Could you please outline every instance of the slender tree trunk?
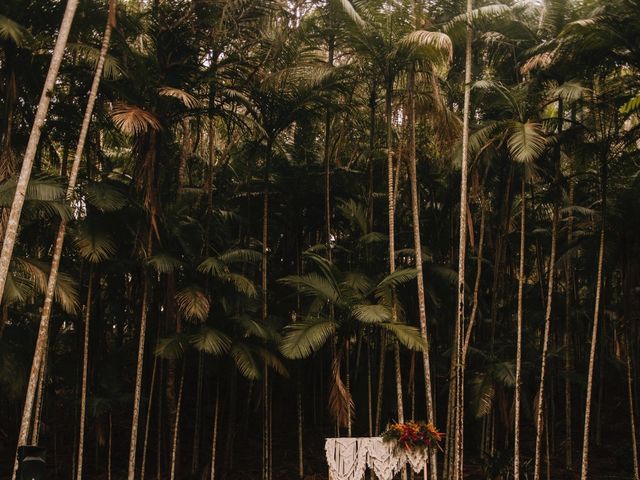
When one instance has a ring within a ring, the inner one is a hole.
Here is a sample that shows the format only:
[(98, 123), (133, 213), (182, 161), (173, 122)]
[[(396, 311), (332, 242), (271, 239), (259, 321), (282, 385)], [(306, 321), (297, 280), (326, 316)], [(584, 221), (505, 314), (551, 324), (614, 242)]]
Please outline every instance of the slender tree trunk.
[(463, 117), (463, 128), (460, 195), (459, 240), (457, 303), (455, 343), (456, 369), (456, 415), (454, 469), (453, 475), (455, 480), (462, 480), (464, 473), (464, 367), (463, 360), (464, 356), (465, 322), (465, 278), (467, 210), (468, 154), (470, 111), (470, 98), (472, 75), (472, 39), (473, 35), (472, 24), (472, 12), (473, 4), (472, 0), (467, 0), (466, 7), (465, 75)]
[(31, 437), (31, 441), (33, 445), (38, 445), (40, 432), (42, 411), (43, 409), (44, 395), (46, 387), (47, 370), (48, 350), (49, 346), (47, 341), (44, 348), (42, 364), (40, 368), (37, 391), (37, 395), (35, 401), (35, 407)]
[[(128, 480), (135, 480), (136, 457), (140, 408), (140, 403), (142, 391), (142, 380), (144, 361), (144, 357), (146, 333), (148, 313), (148, 307), (150, 294), (149, 275), (145, 273), (143, 281), (143, 296), (142, 300), (139, 330), (139, 340), (137, 358), (136, 377), (134, 393), (131, 434), (130, 441), (128, 467)], [(150, 224), (147, 240), (147, 259), (152, 255), (152, 228)]]
[[(332, 118), (331, 113), (328, 109), (325, 115), (325, 127), (324, 150), (323, 154), (324, 158), (325, 176), (325, 239), (327, 252), (327, 259), (332, 263), (331, 238), (331, 151), (331, 128)], [(329, 66), (333, 66), (334, 56), (334, 42), (332, 36), (328, 41), (328, 62)]]
[[(394, 179), (394, 167), (392, 143), (392, 95), (393, 83), (391, 80), (387, 86), (386, 104), (387, 140), (387, 169), (388, 191), (388, 212), (389, 258), (389, 273), (393, 274), (395, 271), (395, 187), (397, 179)], [(395, 338), (393, 341), (394, 353), (394, 368), (396, 391), (397, 413), (399, 422), (404, 422), (404, 415), (402, 381), (400, 355), (398, 342)], [(391, 317), (392, 322), (397, 322), (397, 309), (395, 295), (395, 290), (392, 294)], [(406, 470), (403, 468), (403, 478), (406, 478)]]
[(216, 389), (214, 405), (213, 432), (212, 430), (212, 443), (210, 473), (210, 480), (215, 480), (216, 468), (215, 470), (216, 462), (217, 444), (218, 430), (219, 408), (219, 384), (217, 380), (216, 385)]
[(631, 346), (628, 338), (625, 338), (627, 384), (627, 388), (629, 408), (629, 416), (632, 445), (632, 452), (634, 472), (634, 480), (640, 480), (640, 468), (638, 454), (638, 448), (636, 428), (636, 419), (633, 388), (633, 371), (631, 359)]
[[(66, 7), (54, 48), (52, 57), (38, 105), (23, 161), (6, 227), (2, 250), (0, 254), (0, 299), (2, 299), (14, 246), (16, 241), (18, 226), (34, 161), (38, 148), (39, 141), (46, 118), (50, 102), (64, 54), (65, 48), (79, 0), (67, 0)], [(31, 398), (25, 405), (29, 418), (22, 421), (18, 444), (23, 445), (27, 442), (29, 424), (33, 398), (33, 392), (35, 388), (35, 378), (30, 378), (28, 392), (31, 391)], [(38, 368), (41, 361), (36, 354), (34, 360)], [(17, 469), (17, 458), (14, 470)], [(13, 476), (15, 480), (15, 471)]]
[(181, 121), (183, 134), (178, 167), (178, 184), (177, 193), (179, 197), (184, 193), (184, 189), (188, 182), (187, 167), (187, 163), (192, 150), (190, 118), (185, 116)]
[(605, 243), (606, 181), (606, 163), (603, 163), (602, 168), (602, 214), (597, 271), (595, 299), (589, 361), (588, 367), (587, 386), (585, 405), (583, 440), (581, 471), (581, 480), (587, 480), (588, 473), (590, 424), (593, 381), (593, 377), (595, 362), (601, 298)]
[[(426, 412), (427, 421), (435, 423), (435, 407), (433, 402), (429, 345), (429, 341), (427, 329), (427, 321), (425, 295), (422, 259), (419, 205), (418, 199), (415, 136), (415, 108), (410, 108), (409, 148), (408, 157), (410, 182), (414, 248), (417, 274), (417, 291), (419, 310), (420, 332), (426, 347), (422, 354), (424, 373)], [(438, 473), (436, 451), (432, 449), (430, 457), (431, 466), (430, 471), (432, 480), (437, 480)], [(416, 102), (413, 97), (411, 102)]]
[[(567, 265), (565, 271), (566, 278), (565, 309), (564, 353), (564, 370), (565, 430), (565, 440), (564, 444), (565, 454), (565, 468), (569, 471), (573, 470), (572, 454), (573, 450), (572, 443), (572, 421), (571, 380), (570, 376), (572, 372), (571, 335), (572, 304), (573, 292), (573, 275), (572, 256), (568, 254)], [(571, 246), (573, 239), (573, 220), (571, 215), (568, 220), (568, 226), (567, 243)], [(574, 190), (574, 183), (571, 177), (569, 180), (569, 204), (573, 206)]]
[(472, 301), (472, 307), (468, 327), (466, 332), (462, 355), (462, 362), (463, 368), (466, 367), (466, 360), (470, 344), (472, 332), (477, 318), (479, 306), (479, 295), (482, 272), (483, 258), (483, 252), (485, 239), (486, 221), (486, 200), (483, 193), (480, 202), (480, 209), (481, 211), (480, 228), (476, 264), (476, 273)]
[(200, 439), (202, 408), (202, 397), (204, 369), (204, 361), (203, 352), (198, 352), (198, 360), (197, 383), (195, 424), (193, 440), (192, 458), (191, 469), (191, 474), (193, 475), (197, 472), (199, 464), (200, 448)]
[(371, 347), (371, 342), (367, 342), (367, 389), (368, 411), (368, 436), (373, 436), (373, 417), (372, 386), (372, 369), (371, 354), (372, 356)]
[(526, 203), (525, 176), (523, 173), (521, 188), (520, 238), (519, 251), (518, 287), (517, 310), (516, 363), (515, 386), (514, 413), (514, 480), (520, 480), (520, 429), (521, 395), (521, 388), (522, 382), (521, 378), (522, 366), (522, 338), (523, 316), (523, 290), (525, 278), (525, 239), (526, 217)]
[(181, 410), (183, 395), (185, 375), (186, 357), (183, 360), (181, 376), (178, 397), (176, 412), (173, 431), (172, 448), (171, 461), (170, 476), (170, 480), (175, 480), (176, 476), (176, 463), (178, 448), (178, 442), (180, 419)]
[(384, 393), (384, 383), (386, 360), (386, 345), (387, 341), (385, 332), (381, 331), (380, 334), (380, 353), (378, 373), (378, 377), (377, 398), (376, 405), (375, 426), (374, 431), (376, 436), (380, 433), (381, 425), (382, 408)]
[(88, 372), (89, 341), (90, 329), (92, 294), (94, 276), (93, 271), (93, 266), (91, 266), (91, 270), (89, 274), (89, 280), (85, 311), (84, 339), (83, 344), (82, 378), (81, 389), (80, 416), (80, 424), (78, 442), (78, 448), (77, 467), (76, 480), (82, 480), (83, 468), (83, 457), (86, 417), (87, 388)]
[(301, 480), (304, 476), (304, 461), (303, 428), (303, 402), (301, 374), (298, 371), (297, 388), (297, 406), (298, 428), (298, 475)]
[[(151, 383), (150, 387), (145, 424), (145, 430), (144, 432), (141, 465), (140, 480), (145, 480), (146, 459), (148, 450), (148, 439), (150, 427), (151, 412), (152, 408), (156, 375), (158, 362), (158, 357), (154, 354)], [(157, 428), (161, 428), (159, 424)]]
[[(262, 267), (261, 276), (262, 298), (262, 323), (266, 323), (268, 316), (267, 272), (268, 266), (268, 225), (269, 203), (269, 162), (271, 154), (271, 142), (268, 141), (264, 183), (263, 203), (262, 245)], [(263, 404), (263, 469), (262, 476), (263, 480), (270, 480), (270, 445), (268, 392), (269, 382), (267, 366), (265, 364), (263, 383), (264, 387)]]
[(107, 480), (111, 480), (112, 476), (112, 432), (113, 428), (112, 419), (112, 415), (110, 411), (109, 416), (109, 426), (108, 447), (107, 470)]
[[(10, 215), (0, 260), (0, 298), (2, 298), (6, 278), (16, 236), (19, 219), (31, 171), (33, 161), (48, 108), (51, 92), (55, 83), (74, 15), (79, 0), (68, 0), (60, 31), (34, 123), (27, 148)], [(24, 445), (28, 437), (37, 380), (44, 356), (48, 339), (49, 323), (61, 257), (66, 225), (64, 219), (60, 224), (55, 243), (45, 297), (31, 369), (17, 445)], [(102, 46), (80, 132), (66, 194), (67, 202), (71, 199), (76, 184), (81, 158), (85, 143), (109, 44), (111, 33), (115, 19), (115, 0), (110, 0), (110, 12), (105, 29)], [(16, 455), (12, 479), (15, 480), (18, 464)]]
[(544, 428), (543, 421), (545, 382), (546, 377), (547, 357), (549, 343), (553, 293), (554, 285), (557, 242), (557, 235), (559, 216), (559, 199), (556, 198), (553, 213), (551, 239), (551, 251), (549, 261), (547, 295), (545, 313), (545, 319), (543, 341), (541, 357), (541, 369), (538, 393), (538, 407), (535, 424), (536, 428), (536, 435), (534, 465), (534, 480), (540, 480), (542, 432)]

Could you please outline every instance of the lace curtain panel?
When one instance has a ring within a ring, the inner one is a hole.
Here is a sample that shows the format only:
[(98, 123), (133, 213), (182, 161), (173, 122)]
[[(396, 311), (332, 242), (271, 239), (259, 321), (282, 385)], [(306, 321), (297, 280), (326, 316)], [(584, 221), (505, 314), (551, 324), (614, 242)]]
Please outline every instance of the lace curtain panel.
[(330, 480), (363, 480), (367, 467), (371, 469), (379, 480), (391, 480), (408, 463), (416, 474), (425, 469), (428, 459), (428, 449), (407, 450), (396, 448), (393, 442), (385, 442), (379, 437), (358, 437), (356, 438), (326, 438), (325, 448)]

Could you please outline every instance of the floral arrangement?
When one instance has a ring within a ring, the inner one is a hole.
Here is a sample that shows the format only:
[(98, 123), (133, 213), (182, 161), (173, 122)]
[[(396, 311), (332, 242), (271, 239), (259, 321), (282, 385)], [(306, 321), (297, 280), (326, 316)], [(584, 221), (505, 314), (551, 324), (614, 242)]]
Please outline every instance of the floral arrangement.
[(408, 450), (428, 448), (435, 446), (441, 450), (440, 443), (445, 434), (438, 431), (436, 427), (431, 423), (410, 421), (405, 423), (392, 423), (382, 435), (383, 441), (395, 441), (398, 447)]

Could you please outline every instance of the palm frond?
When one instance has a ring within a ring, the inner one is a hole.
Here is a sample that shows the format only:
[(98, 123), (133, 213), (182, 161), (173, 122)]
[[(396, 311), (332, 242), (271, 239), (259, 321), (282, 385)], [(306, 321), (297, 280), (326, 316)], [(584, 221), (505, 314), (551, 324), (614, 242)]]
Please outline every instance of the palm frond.
[(415, 327), (401, 323), (384, 322), (379, 324), (380, 326), (394, 335), (402, 345), (411, 350), (420, 351), (424, 351), (427, 347), (425, 342), (421, 336), (420, 331)]
[(210, 327), (204, 326), (196, 333), (191, 335), (189, 338), (190, 343), (199, 351), (215, 356), (219, 356), (229, 351), (232, 343), (230, 338), (223, 333)]
[(178, 100), (186, 107), (190, 109), (194, 109), (202, 107), (202, 103), (195, 97), (191, 94), (181, 89), (172, 87), (165, 86), (158, 89), (158, 94), (161, 96), (170, 97), (174, 98)]
[(352, 315), (359, 321), (363, 323), (376, 323), (389, 322), (391, 319), (391, 310), (387, 306), (379, 304), (373, 304), (369, 305), (356, 305), (351, 311)]
[(184, 334), (178, 333), (168, 337), (159, 339), (155, 349), (155, 355), (163, 359), (176, 359), (181, 358), (184, 353), (186, 344), (188, 340)]
[(374, 243), (380, 243), (388, 241), (388, 236), (382, 233), (378, 232), (369, 232), (369, 233), (362, 235), (358, 240), (359, 243), (366, 245)]
[[(70, 275), (59, 271), (57, 275), (57, 280), (54, 292), (54, 298), (64, 311), (70, 314), (76, 313), (79, 307), (79, 297), (76, 283)], [(18, 267), (27, 273), (34, 284), (37, 291), (42, 294), (46, 293), (49, 274), (49, 265), (39, 261), (30, 259), (21, 258), (16, 260)]]
[(119, 103), (114, 106), (111, 116), (117, 128), (126, 134), (131, 135), (135, 135), (145, 133), (150, 130), (161, 130), (161, 124), (155, 115), (139, 107), (122, 103)]
[(30, 284), (19, 277), (16, 276), (10, 271), (7, 276), (6, 283), (2, 299), (2, 305), (10, 305), (16, 303), (24, 303), (33, 291)]
[(482, 418), (488, 415), (492, 409), (496, 391), (495, 390), (495, 386), (489, 375), (483, 373), (476, 376), (471, 382), (473, 413), (476, 418)]
[(280, 350), (285, 357), (292, 359), (297, 359), (306, 358), (310, 356), (321, 348), (329, 337), (334, 334), (337, 328), (337, 323), (333, 321), (323, 318), (308, 320), (290, 325), (285, 329), (285, 333), (280, 346)]
[(262, 253), (256, 250), (248, 249), (231, 249), (226, 251), (219, 256), (219, 260), (227, 264), (240, 263), (256, 263), (260, 261), (262, 257)]
[[(86, 61), (95, 71), (100, 57), (100, 49), (90, 45), (79, 43), (69, 43), (67, 46), (70, 52), (77, 54), (78, 59)], [(104, 59), (103, 76), (108, 79), (117, 79), (125, 76), (124, 70), (117, 59), (111, 55), (107, 54)]]
[(104, 232), (88, 224), (82, 223), (78, 229), (74, 241), (76, 247), (83, 258), (92, 263), (98, 263), (113, 257), (116, 251), (116, 245), (111, 236)]
[(182, 266), (183, 264), (179, 259), (167, 253), (162, 253), (162, 252), (154, 255), (147, 260), (148, 265), (149, 265), (158, 273), (169, 273), (176, 270)]
[(542, 52), (534, 55), (529, 58), (520, 68), (522, 74), (526, 75), (536, 70), (546, 70), (554, 61), (555, 57), (555, 53), (552, 51), (548, 52)]
[(13, 42), (16, 46), (20, 47), (26, 39), (27, 31), (23, 26), (3, 15), (0, 15), (0, 38)]
[(94, 182), (87, 186), (85, 190), (85, 197), (87, 202), (96, 208), (104, 212), (110, 212), (122, 209), (127, 204), (127, 197), (116, 187), (107, 182)]
[(524, 123), (520, 122), (512, 122), (507, 143), (511, 156), (516, 162), (523, 163), (530, 163), (539, 158), (546, 148), (547, 143), (541, 125), (538, 123), (528, 121)]
[[(65, 191), (59, 179), (54, 177), (46, 176), (38, 176), (30, 179), (25, 197), (25, 201), (43, 202), (54, 202), (62, 200), (65, 195)], [(17, 181), (14, 177), (0, 184), (0, 207), (10, 208), (15, 194)]]
[(263, 340), (273, 340), (273, 332), (268, 328), (259, 322), (258, 322), (249, 316), (245, 314), (246, 315), (240, 315), (233, 317), (233, 321), (244, 331), (244, 335), (256, 337)]
[(453, 55), (453, 46), (450, 37), (444, 33), (424, 30), (416, 30), (404, 36), (399, 42), (399, 46), (411, 49), (421, 59), (435, 62), (444, 60), (450, 62)]
[(231, 272), (226, 275), (227, 280), (234, 288), (238, 292), (250, 298), (254, 298), (257, 297), (257, 290), (255, 284), (247, 277), (243, 275)]
[(341, 377), (341, 361), (343, 354), (342, 348), (336, 356), (332, 360), (331, 381), (329, 395), (329, 410), (340, 426), (348, 426), (349, 418), (353, 419), (355, 415), (355, 407), (353, 399), (349, 391), (344, 384)]
[(321, 276), (318, 273), (313, 272), (303, 275), (296, 275), (288, 276), (279, 280), (279, 282), (294, 289), (298, 292), (303, 295), (314, 297), (320, 297), (326, 300), (335, 301), (339, 299), (339, 293), (334, 286), (326, 278)]
[[(476, 8), (471, 11), (471, 24), (476, 27), (481, 26), (488, 26), (489, 23), (506, 18), (511, 14), (511, 7), (497, 3)], [(467, 22), (467, 15), (464, 13), (455, 16), (442, 26), (442, 30), (457, 42), (463, 40)], [(487, 31), (487, 28), (482, 29)]]
[(203, 290), (198, 286), (192, 285), (181, 289), (175, 296), (175, 299), (180, 312), (187, 320), (194, 322), (204, 322), (207, 318), (209, 313), (210, 305), (209, 299)]
[(256, 350), (257, 354), (261, 357), (265, 365), (269, 368), (273, 370), (280, 375), (286, 377), (290, 376), (284, 364), (280, 358), (275, 354), (271, 351), (263, 347), (257, 347)]
[(236, 342), (231, 349), (230, 354), (242, 376), (250, 380), (258, 380), (261, 376), (260, 368), (249, 347), (245, 343)]
[(226, 264), (217, 257), (207, 257), (198, 265), (197, 270), (202, 273), (210, 275), (214, 277), (222, 277), (228, 273), (228, 268)]
[(573, 103), (581, 98), (591, 90), (583, 85), (576, 81), (568, 81), (552, 89), (549, 94), (553, 98), (558, 98), (568, 103)]
[(360, 28), (363, 29), (367, 26), (367, 24), (358, 13), (354, 7), (350, 0), (333, 0), (352, 22)]
[(620, 108), (620, 113), (625, 114), (635, 113), (640, 110), (640, 94), (639, 94), (629, 100), (624, 104)]
[(363, 295), (370, 291), (373, 286), (368, 276), (362, 273), (358, 272), (346, 272), (342, 284), (354, 290), (360, 294)]
[(379, 282), (375, 289), (376, 293), (386, 289), (395, 288), (416, 278), (417, 274), (417, 270), (414, 268), (406, 268), (404, 269), (399, 269), (388, 275)]
[(505, 386), (511, 387), (515, 386), (516, 381), (515, 374), (515, 363), (512, 361), (506, 361), (504, 362), (500, 362), (493, 365), (492, 372), (493, 377), (500, 383)]

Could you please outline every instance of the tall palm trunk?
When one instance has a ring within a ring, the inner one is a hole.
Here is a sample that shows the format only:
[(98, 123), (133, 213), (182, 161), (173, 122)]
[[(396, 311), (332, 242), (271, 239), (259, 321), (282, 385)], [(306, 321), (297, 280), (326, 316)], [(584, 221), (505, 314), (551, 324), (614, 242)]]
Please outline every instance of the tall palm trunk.
[(298, 475), (301, 480), (304, 476), (304, 456), (303, 433), (303, 400), (302, 389), (303, 389), (300, 372), (298, 372), (297, 387), (297, 406), (298, 428)]
[(112, 476), (112, 433), (113, 430), (112, 415), (110, 411), (109, 416), (109, 431), (108, 442), (107, 475), (107, 480), (111, 480)]
[(534, 480), (540, 480), (542, 433), (544, 428), (543, 421), (544, 401), (547, 360), (547, 356), (549, 344), (553, 294), (555, 274), (556, 253), (557, 247), (557, 235), (559, 216), (559, 212), (558, 199), (556, 199), (553, 211), (551, 239), (551, 251), (549, 261), (548, 280), (543, 341), (541, 357), (541, 369), (538, 393), (538, 406), (535, 425), (536, 430), (535, 445), (534, 470)]
[(514, 405), (514, 480), (520, 480), (520, 428), (521, 394), (522, 348), (523, 304), (523, 290), (525, 278), (525, 239), (526, 217), (526, 204), (525, 175), (523, 174), (521, 185), (521, 202), (520, 225), (519, 261), (518, 278), (517, 319), (516, 356), (516, 363)]
[[(15, 193), (8, 219), (0, 258), (0, 300), (2, 299), (14, 246), (16, 241), (18, 226), (33, 165), (37, 152), (42, 129), (44, 125), (53, 91), (56, 82), (59, 69), (61, 65), (67, 41), (79, 0), (67, 0), (66, 6), (54, 48), (52, 57), (38, 105), (32, 128), (30, 134), (17, 184)], [(32, 402), (32, 398), (25, 406), (28, 410), (29, 416), (26, 422), (23, 417), (18, 444), (24, 444), (27, 439), (31, 411), (31, 407), (28, 403)], [(28, 392), (31, 391), (31, 398), (35, 389), (35, 379), (30, 378)], [(36, 367), (41, 364), (38, 358)]]
[(191, 467), (191, 474), (194, 475), (198, 469), (200, 454), (200, 448), (202, 405), (203, 388), (204, 366), (204, 357), (202, 352), (198, 352), (197, 380), (196, 391), (196, 401), (195, 424), (193, 438), (192, 458)]
[(89, 282), (86, 302), (83, 347), (82, 377), (81, 390), (80, 415), (80, 423), (78, 443), (78, 448), (77, 469), (76, 480), (82, 480), (83, 466), (83, 456), (86, 418), (87, 385), (88, 373), (89, 339), (91, 314), (92, 293), (94, 277), (93, 270), (93, 265), (89, 275)]
[(214, 405), (214, 416), (213, 420), (212, 441), (211, 459), (210, 472), (210, 480), (215, 480), (216, 466), (217, 441), (218, 433), (219, 406), (219, 384), (220, 383), (216, 382), (216, 389)]
[[(565, 293), (565, 320), (564, 343), (564, 380), (565, 440), (564, 444), (565, 452), (565, 468), (570, 471), (573, 470), (572, 425), (571, 377), (572, 367), (572, 354), (571, 329), (572, 309), (573, 287), (573, 274), (572, 257), (570, 254), (567, 259), (567, 264), (565, 270), (566, 282)], [(567, 244), (571, 246), (573, 239), (573, 220), (571, 215), (568, 220)], [(572, 178), (570, 178), (568, 199), (569, 205), (573, 205), (574, 191), (574, 183)]]
[(460, 192), (459, 240), (458, 263), (457, 310), (456, 318), (455, 333), (456, 378), (455, 429), (454, 479), (462, 480), (464, 468), (464, 367), (463, 360), (465, 321), (465, 277), (467, 209), (468, 153), (470, 113), (470, 98), (472, 74), (472, 39), (473, 35), (472, 24), (472, 0), (467, 0), (466, 5), (465, 76), (463, 114), (463, 127)]
[(462, 354), (462, 361), (463, 369), (466, 365), (466, 359), (470, 344), (473, 328), (477, 319), (479, 306), (479, 298), (480, 284), (482, 276), (483, 256), (483, 252), (485, 240), (486, 226), (486, 200), (481, 192), (480, 205), (480, 227), (476, 263), (476, 272), (472, 300), (472, 307), (470, 315), (468, 327), (465, 333), (465, 337)]
[[(143, 282), (143, 295), (141, 305), (141, 309), (139, 331), (139, 340), (137, 356), (137, 360), (132, 418), (128, 465), (128, 480), (134, 480), (136, 475), (136, 457), (140, 409), (140, 405), (142, 390), (142, 381), (146, 333), (150, 292), (149, 276), (145, 271)], [(147, 258), (151, 257), (152, 253), (152, 228), (149, 224), (146, 253)]]
[(581, 480), (586, 480), (588, 475), (589, 447), (590, 423), (593, 383), (593, 378), (595, 363), (601, 297), (602, 295), (603, 271), (605, 244), (605, 224), (606, 202), (606, 159), (602, 164), (602, 184), (601, 201), (602, 205), (601, 222), (601, 229), (600, 234), (596, 284), (595, 299), (589, 361), (588, 367), (587, 386), (585, 405), (583, 440), (581, 471)]
[(177, 193), (179, 197), (184, 193), (184, 189), (188, 182), (187, 164), (192, 148), (190, 118), (185, 116), (181, 122), (183, 135), (179, 158), (178, 173), (178, 182)]
[(143, 443), (141, 464), (140, 479), (144, 480), (145, 476), (147, 452), (148, 452), (148, 441), (152, 408), (158, 362), (158, 357), (154, 354), (151, 383), (149, 391), (149, 396), (145, 421), (145, 429), (143, 437)]
[(632, 445), (632, 452), (634, 472), (634, 480), (640, 480), (640, 468), (638, 454), (638, 449), (636, 429), (636, 418), (634, 401), (633, 376), (633, 370), (631, 358), (631, 345), (628, 338), (625, 338), (627, 385), (627, 389), (629, 408), (629, 416)]
[(173, 430), (171, 458), (170, 475), (170, 480), (175, 480), (176, 476), (176, 464), (178, 449), (178, 442), (181, 410), (183, 395), (185, 375), (186, 359), (185, 357), (183, 360), (181, 376), (175, 418)]
[[(417, 185), (416, 150), (415, 127), (415, 108), (410, 108), (409, 117), (409, 140), (408, 157), (411, 197), (414, 249), (416, 261), (417, 279), (417, 291), (419, 311), (420, 330), (422, 339), (425, 343), (426, 347), (422, 354), (424, 374), (426, 413), (427, 421), (435, 422), (435, 409), (433, 401), (432, 390), (429, 343), (428, 335), (422, 258), (419, 207)], [(436, 453), (433, 449), (430, 456), (431, 467), (430, 472), (432, 480), (437, 480), (438, 475)], [(410, 104), (415, 106), (415, 99), (412, 92)]]
[[(67, 6), (42, 95), (27, 148), (10, 216), (0, 261), (0, 298), (2, 297), (10, 260), (16, 236), (18, 222), (37, 146), (49, 103), (49, 94), (55, 82), (78, 0), (69, 0)], [(62, 220), (57, 233), (45, 297), (31, 369), (18, 440), (18, 445), (25, 444), (28, 437), (37, 381), (44, 358), (48, 339), (49, 323), (66, 229), (66, 222)], [(82, 155), (96, 99), (112, 31), (115, 21), (116, 0), (110, 0), (108, 17), (98, 62), (94, 76), (80, 132), (66, 194), (67, 202), (71, 199), (75, 188)], [(14, 480), (17, 472), (17, 455), (13, 475)]]
[[(270, 138), (267, 142), (267, 155), (265, 166), (263, 198), (262, 227), (262, 253), (261, 276), (262, 302), (261, 314), (262, 322), (266, 323), (268, 316), (268, 285), (267, 281), (268, 265), (268, 229), (269, 225), (268, 221), (269, 211), (269, 167), (272, 145)], [(264, 389), (263, 404), (263, 449), (262, 453), (263, 459), (263, 480), (271, 480), (271, 444), (270, 439), (271, 437), (269, 415), (270, 417), (269, 398), (269, 373), (266, 363), (264, 367), (263, 383)]]
[(386, 360), (386, 349), (387, 341), (385, 332), (381, 330), (380, 335), (379, 358), (378, 378), (377, 395), (374, 430), (375, 436), (380, 433), (382, 410), (382, 405), (384, 394), (384, 384)]
[[(535, 425), (536, 431), (534, 465), (534, 480), (540, 480), (542, 432), (544, 428), (543, 417), (545, 402), (545, 388), (547, 356), (549, 340), (555, 277), (556, 273), (557, 240), (561, 195), (560, 178), (561, 156), (560, 143), (556, 143), (554, 154), (555, 165), (554, 180), (551, 187), (554, 199), (551, 239), (551, 249), (548, 268), (547, 289), (544, 330), (541, 363), (541, 369), (538, 396), (538, 407)], [(558, 119), (557, 133), (559, 138), (562, 133), (564, 113), (562, 99), (558, 104)]]
[[(323, 154), (324, 158), (325, 176), (325, 235), (327, 259), (332, 262), (331, 239), (331, 171), (330, 167), (331, 161), (331, 128), (332, 118), (331, 113), (328, 109), (325, 115), (325, 127), (324, 150)], [(334, 56), (334, 42), (332, 37), (328, 42), (328, 62), (329, 66), (333, 66)]]
[[(396, 197), (395, 192), (394, 166), (392, 144), (392, 105), (393, 81), (391, 78), (387, 83), (386, 100), (386, 116), (387, 130), (386, 134), (387, 148), (387, 169), (388, 191), (388, 224), (389, 246), (389, 274), (395, 273), (395, 201)], [(404, 422), (403, 394), (402, 387), (402, 380), (399, 347), (397, 340), (393, 340), (394, 352), (394, 368), (396, 388), (397, 413), (399, 422)], [(397, 322), (397, 312), (395, 292), (392, 294), (391, 317), (391, 322)]]

